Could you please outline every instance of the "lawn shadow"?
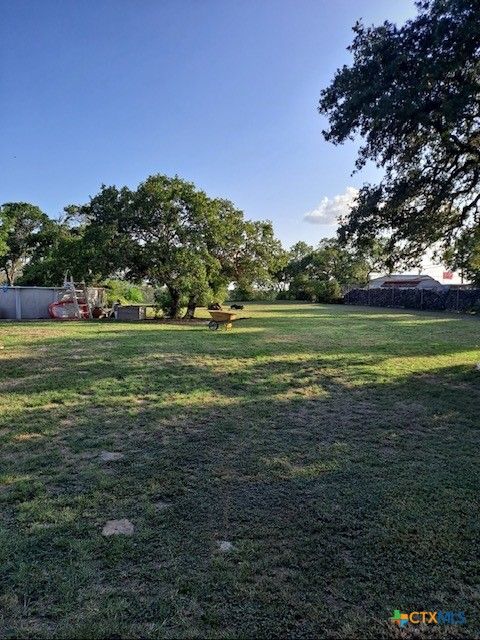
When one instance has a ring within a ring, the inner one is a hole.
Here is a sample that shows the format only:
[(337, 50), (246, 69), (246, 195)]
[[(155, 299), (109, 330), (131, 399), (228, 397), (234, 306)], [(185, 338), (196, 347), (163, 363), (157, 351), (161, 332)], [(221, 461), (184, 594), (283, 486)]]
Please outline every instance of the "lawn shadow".
[[(464, 637), (475, 637), (474, 578), (479, 569), (473, 541), (478, 531), (478, 375), (468, 365), (441, 365), (380, 382), (377, 367), (387, 357), (381, 350), (352, 358), (353, 350), (340, 352), (337, 359), (297, 348), (295, 353), (255, 359), (243, 354), (232, 360), (230, 336), (208, 336), (202, 359), (173, 350), (157, 352), (165, 332), (124, 330), (122, 346), (110, 345), (110, 364), (74, 377), (42, 368), (42, 360), (11, 359), (9, 366), (25, 378), (23, 386), (6, 389), (11, 396), (31, 395), (31, 407), (13, 402), (10, 415), (2, 421), (3, 453), (1, 501), (4, 516), (2, 581), (7, 587), (3, 601), (6, 628), (23, 628), (40, 636), (75, 634), (95, 628), (96, 637), (134, 634), (144, 637), (273, 637), (311, 637), (333, 632), (339, 639), (381, 628), (384, 637), (396, 637), (387, 620), (393, 609), (465, 610), (470, 624)], [(127, 517), (136, 525), (134, 537), (107, 541), (99, 535), (105, 520)], [(87, 367), (100, 339), (89, 336), (78, 366)], [(123, 452), (123, 460), (102, 465), (98, 454), (103, 450)], [(232, 553), (220, 555), (217, 541), (232, 541)], [(160, 499), (171, 506), (160, 513), (154, 506)]]
[[(338, 639), (366, 634), (396, 637), (388, 620), (393, 608), (465, 610), (470, 623), (463, 637), (476, 637), (474, 612), (478, 515), (478, 374), (475, 369), (476, 326), (464, 318), (341, 308), (316, 309), (297, 309), (260, 310), (247, 327), (213, 334), (202, 327), (107, 324), (29, 325), (27, 336), (12, 325), (3, 332), (5, 347), (1, 354), (0, 392), (6, 399), (0, 419), (2, 524), (0, 530), (4, 592), (0, 597), (2, 632), (30, 637), (206, 637), (309, 637), (335, 633)], [(136, 526), (133, 538), (105, 539), (100, 534), (106, 520), (127, 517)], [(120, 452), (124, 458), (110, 463), (101, 462), (101, 451)], [(217, 543), (223, 540), (233, 544), (230, 554), (221, 554)]]

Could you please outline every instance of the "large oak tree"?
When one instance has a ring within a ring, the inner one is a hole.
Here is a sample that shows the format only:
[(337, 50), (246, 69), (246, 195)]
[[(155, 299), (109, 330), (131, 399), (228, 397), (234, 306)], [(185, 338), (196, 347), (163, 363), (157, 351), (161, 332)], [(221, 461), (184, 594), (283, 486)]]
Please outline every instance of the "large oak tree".
[(416, 261), (427, 247), (439, 242), (446, 246), (467, 230), (478, 228), (480, 212), (480, 3), (476, 0), (428, 0), (417, 2), (418, 16), (399, 27), (389, 22), (371, 28), (357, 22), (353, 43), (349, 48), (353, 56), (353, 63), (338, 70), (330, 86), (322, 92), (318, 110), (328, 118), (329, 125), (323, 134), (328, 141), (338, 145), (359, 134), (364, 138), (355, 167), (359, 170), (370, 160), (384, 170), (384, 178), (377, 184), (367, 184), (361, 189), (356, 206), (341, 224), (340, 238), (363, 247), (377, 237), (387, 236), (392, 264), (400, 257)]
[(85, 256), (91, 270), (103, 276), (119, 275), (130, 280), (146, 280), (156, 287), (166, 287), (169, 293), (171, 317), (178, 317), (182, 307), (186, 307), (186, 318), (193, 317), (196, 306), (215, 296), (231, 282), (244, 283), (258, 282), (267, 278), (281, 249), (279, 241), (274, 238), (272, 226), (269, 222), (250, 222), (230, 201), (210, 198), (191, 183), (180, 178), (157, 174), (149, 177), (134, 190), (106, 186), (84, 206), (70, 208), (70, 214), (76, 216), (84, 226)]

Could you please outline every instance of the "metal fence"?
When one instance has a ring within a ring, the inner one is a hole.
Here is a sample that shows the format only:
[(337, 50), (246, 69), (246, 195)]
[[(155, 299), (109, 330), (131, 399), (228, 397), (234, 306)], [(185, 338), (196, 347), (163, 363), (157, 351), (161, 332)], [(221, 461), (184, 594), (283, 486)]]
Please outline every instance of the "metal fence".
[(463, 312), (480, 312), (480, 289), (453, 289), (448, 288), (436, 289), (417, 289), (388, 287), (390, 288), (364, 289), (353, 289), (347, 292), (344, 297), (345, 304), (400, 308), (441, 311), (445, 310)]
[[(49, 317), (48, 307), (50, 303), (55, 302), (65, 289), (61, 287), (23, 287), (19, 286), (5, 287), (0, 287), (0, 319), (14, 319), (18, 320), (27, 319), (45, 319)], [(95, 299), (99, 296), (100, 288), (90, 288), (89, 293), (91, 291)]]

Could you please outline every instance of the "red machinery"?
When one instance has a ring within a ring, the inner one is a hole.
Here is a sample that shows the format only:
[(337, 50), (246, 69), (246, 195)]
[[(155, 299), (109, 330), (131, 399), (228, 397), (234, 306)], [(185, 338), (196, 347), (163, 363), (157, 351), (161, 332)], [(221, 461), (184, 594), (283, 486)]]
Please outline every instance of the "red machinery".
[(48, 308), (49, 314), (52, 318), (61, 320), (76, 319), (88, 319), (92, 317), (92, 313), (89, 302), (88, 290), (84, 283), (77, 285), (71, 277), (69, 281), (65, 275), (63, 291), (60, 293), (58, 301), (51, 303)]
[(51, 303), (48, 308), (50, 317), (54, 319), (64, 320), (69, 319), (89, 319), (90, 315), (89, 305), (85, 303), (75, 302), (69, 300), (60, 300), (62, 301)]

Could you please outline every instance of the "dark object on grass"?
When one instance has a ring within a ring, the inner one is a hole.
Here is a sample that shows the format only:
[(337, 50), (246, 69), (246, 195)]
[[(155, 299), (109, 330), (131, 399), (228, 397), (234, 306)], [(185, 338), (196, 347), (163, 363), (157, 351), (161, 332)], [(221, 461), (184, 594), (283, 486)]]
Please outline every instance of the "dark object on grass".
[(245, 309), (244, 308), (244, 305), (231, 304), (230, 309), (241, 310)]
[(222, 308), (220, 304), (216, 302), (209, 305), (208, 305), (207, 309), (210, 310), (222, 310)]

